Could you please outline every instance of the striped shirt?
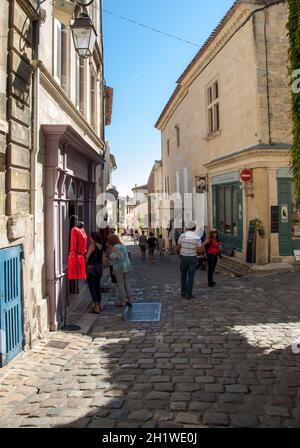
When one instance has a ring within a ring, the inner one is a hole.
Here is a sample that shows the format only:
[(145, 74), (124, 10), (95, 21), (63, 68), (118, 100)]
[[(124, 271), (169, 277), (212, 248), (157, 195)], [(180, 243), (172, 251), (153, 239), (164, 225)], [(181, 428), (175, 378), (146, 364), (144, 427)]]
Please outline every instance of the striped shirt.
[(178, 243), (181, 247), (180, 255), (184, 256), (195, 257), (197, 256), (197, 248), (201, 246), (201, 238), (195, 232), (191, 231), (187, 231), (180, 236), (179, 239)]

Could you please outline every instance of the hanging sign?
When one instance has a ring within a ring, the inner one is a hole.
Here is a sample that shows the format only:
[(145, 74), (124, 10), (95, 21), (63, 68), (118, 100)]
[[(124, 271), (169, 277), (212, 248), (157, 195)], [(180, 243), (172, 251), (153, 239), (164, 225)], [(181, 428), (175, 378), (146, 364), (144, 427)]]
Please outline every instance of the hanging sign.
[(241, 182), (248, 183), (253, 181), (253, 174), (252, 170), (247, 169), (243, 169), (240, 174), (240, 178)]
[(281, 222), (284, 223), (288, 223), (289, 213), (288, 209), (288, 205), (286, 204), (282, 204), (281, 207)]

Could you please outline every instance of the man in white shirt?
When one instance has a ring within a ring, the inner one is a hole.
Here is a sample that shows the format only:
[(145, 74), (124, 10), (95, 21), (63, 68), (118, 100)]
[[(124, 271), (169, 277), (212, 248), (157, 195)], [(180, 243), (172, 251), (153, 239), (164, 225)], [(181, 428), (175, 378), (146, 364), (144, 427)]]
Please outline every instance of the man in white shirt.
[(197, 266), (197, 255), (202, 252), (202, 245), (200, 237), (195, 232), (196, 228), (196, 224), (194, 222), (190, 222), (186, 227), (186, 232), (181, 235), (178, 241), (177, 252), (180, 256), (181, 260), (180, 271), (181, 269), (181, 296), (184, 298), (190, 299), (194, 298), (192, 294), (193, 286), (194, 282), (194, 278)]

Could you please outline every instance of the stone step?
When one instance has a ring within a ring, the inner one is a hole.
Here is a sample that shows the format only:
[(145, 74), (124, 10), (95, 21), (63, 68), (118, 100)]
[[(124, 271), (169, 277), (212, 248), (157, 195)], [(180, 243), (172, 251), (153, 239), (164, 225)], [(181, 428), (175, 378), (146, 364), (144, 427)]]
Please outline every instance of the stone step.
[(244, 264), (237, 260), (232, 257), (228, 257), (223, 255), (222, 258), (218, 258), (218, 267), (221, 271), (229, 273), (235, 276), (236, 277), (242, 277), (250, 274), (251, 270), (251, 267)]

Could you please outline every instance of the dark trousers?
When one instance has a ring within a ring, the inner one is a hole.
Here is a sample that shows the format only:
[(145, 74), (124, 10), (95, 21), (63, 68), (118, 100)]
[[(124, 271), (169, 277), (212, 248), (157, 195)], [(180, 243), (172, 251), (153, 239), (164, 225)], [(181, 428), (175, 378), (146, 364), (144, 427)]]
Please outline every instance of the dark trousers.
[(87, 274), (87, 280), (90, 293), (94, 304), (100, 304), (101, 302), (101, 291), (100, 282), (102, 274)]
[(197, 262), (197, 258), (195, 257), (191, 257), (181, 256), (181, 263), (180, 267), (181, 273), (181, 293), (190, 296), (192, 296), (192, 292), (193, 288), (195, 272), (196, 272)]
[(217, 260), (218, 256), (213, 254), (209, 254), (207, 255), (208, 267), (208, 284), (214, 283), (213, 282), (213, 274), (215, 270), (217, 264)]
[(142, 257), (142, 259), (145, 259), (146, 251), (147, 247), (145, 246), (140, 246), (141, 253)]

